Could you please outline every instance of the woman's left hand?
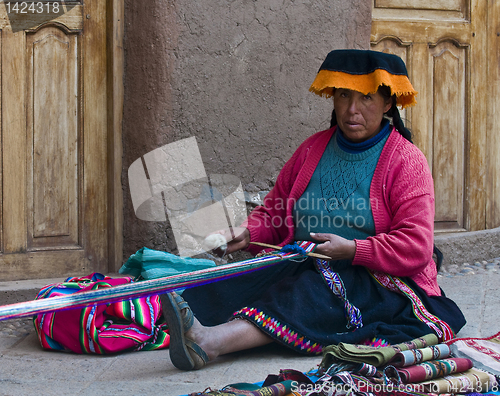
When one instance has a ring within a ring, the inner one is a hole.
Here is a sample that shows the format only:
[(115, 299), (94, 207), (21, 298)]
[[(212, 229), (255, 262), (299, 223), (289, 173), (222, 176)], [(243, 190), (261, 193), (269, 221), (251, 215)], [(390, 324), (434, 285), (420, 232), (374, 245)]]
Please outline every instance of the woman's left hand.
[(314, 252), (331, 257), (332, 260), (338, 260), (347, 259), (351, 260), (354, 258), (356, 251), (356, 245), (355, 241), (346, 239), (334, 234), (324, 233), (310, 233), (312, 238), (323, 243), (318, 244)]

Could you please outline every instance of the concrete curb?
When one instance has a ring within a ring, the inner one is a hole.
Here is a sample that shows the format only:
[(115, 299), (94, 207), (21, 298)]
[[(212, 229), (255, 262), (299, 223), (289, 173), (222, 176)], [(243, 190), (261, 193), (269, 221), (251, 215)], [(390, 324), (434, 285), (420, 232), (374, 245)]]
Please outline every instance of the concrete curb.
[(435, 235), (435, 244), (444, 253), (444, 266), (453, 264), (461, 266), (464, 263), (473, 263), (479, 261), (487, 260), (491, 261), (500, 257), (500, 227), (494, 229), (471, 232), (462, 232), (442, 234)]

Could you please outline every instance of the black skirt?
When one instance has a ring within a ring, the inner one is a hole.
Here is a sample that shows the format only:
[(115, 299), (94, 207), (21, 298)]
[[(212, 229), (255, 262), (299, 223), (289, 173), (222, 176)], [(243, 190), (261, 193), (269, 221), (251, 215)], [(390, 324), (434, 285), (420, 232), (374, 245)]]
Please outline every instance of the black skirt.
[[(315, 267), (314, 261), (310, 258), (303, 262), (285, 261), (265, 269), (222, 281), (185, 290), (183, 296), (200, 322), (207, 327), (217, 325), (236, 317), (246, 319), (277, 341), (299, 352), (307, 354), (320, 354), (323, 347), (341, 342), (360, 343), (375, 338), (382, 339), (391, 344), (404, 342), (434, 332), (414, 315), (410, 299), (405, 295), (393, 292), (380, 285), (364, 267), (352, 265), (348, 262), (331, 262), (332, 269), (339, 274), (343, 282), (348, 301), (361, 311), (363, 326), (356, 329), (350, 328), (345, 313), (344, 302), (334, 294)], [(447, 323), (456, 334), (465, 324), (465, 318), (456, 304), (444, 295), (430, 297), (409, 278), (401, 278), (412, 289), (430, 313)]]

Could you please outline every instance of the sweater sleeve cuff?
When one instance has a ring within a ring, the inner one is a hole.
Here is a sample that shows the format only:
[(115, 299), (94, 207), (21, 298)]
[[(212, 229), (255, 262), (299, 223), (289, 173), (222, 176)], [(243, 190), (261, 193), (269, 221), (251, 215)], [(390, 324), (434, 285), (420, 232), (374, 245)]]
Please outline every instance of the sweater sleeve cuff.
[(373, 256), (372, 255), (372, 251), (369, 240), (364, 240), (354, 239), (356, 246), (356, 252), (353, 260), (352, 261), (352, 265), (364, 265), (372, 260)]
[[(250, 227), (247, 223), (247, 227), (245, 227), (249, 230), (250, 238), (250, 242), (252, 241), (256, 241), (258, 240), (257, 229), (256, 227)], [(262, 247), (250, 243), (248, 247), (245, 250), (249, 252), (254, 255), (258, 254), (262, 249)]]

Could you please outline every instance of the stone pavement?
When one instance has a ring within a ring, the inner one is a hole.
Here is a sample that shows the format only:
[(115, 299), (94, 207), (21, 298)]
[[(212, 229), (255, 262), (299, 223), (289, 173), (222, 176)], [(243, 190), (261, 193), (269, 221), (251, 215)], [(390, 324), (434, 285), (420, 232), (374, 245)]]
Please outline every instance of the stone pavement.
[[(302, 371), (306, 371), (317, 366), (322, 358), (300, 356), (278, 346), (265, 347), (250, 351), (232, 354), (218, 359), (201, 370), (193, 372), (182, 372), (173, 367), (169, 359), (168, 350), (148, 352), (139, 352), (108, 356), (93, 356), (45, 351), (40, 347), (30, 319), (23, 319), (0, 322), (0, 395), (130, 395), (157, 395), (174, 396), (202, 391), (210, 386), (216, 390), (229, 383), (242, 382), (256, 382), (264, 380), (268, 374), (278, 373), (280, 369), (291, 368)], [(448, 297), (456, 301), (466, 316), (468, 323), (458, 336), (465, 337), (488, 337), (500, 331), (498, 316), (500, 308), (500, 271), (497, 266), (478, 265), (470, 270), (452, 271), (439, 275), (439, 282)], [(12, 303), (12, 296), (24, 296), (24, 300), (32, 299), (41, 286), (54, 282), (54, 280), (39, 280), (35, 281), (0, 282), (0, 304)]]

